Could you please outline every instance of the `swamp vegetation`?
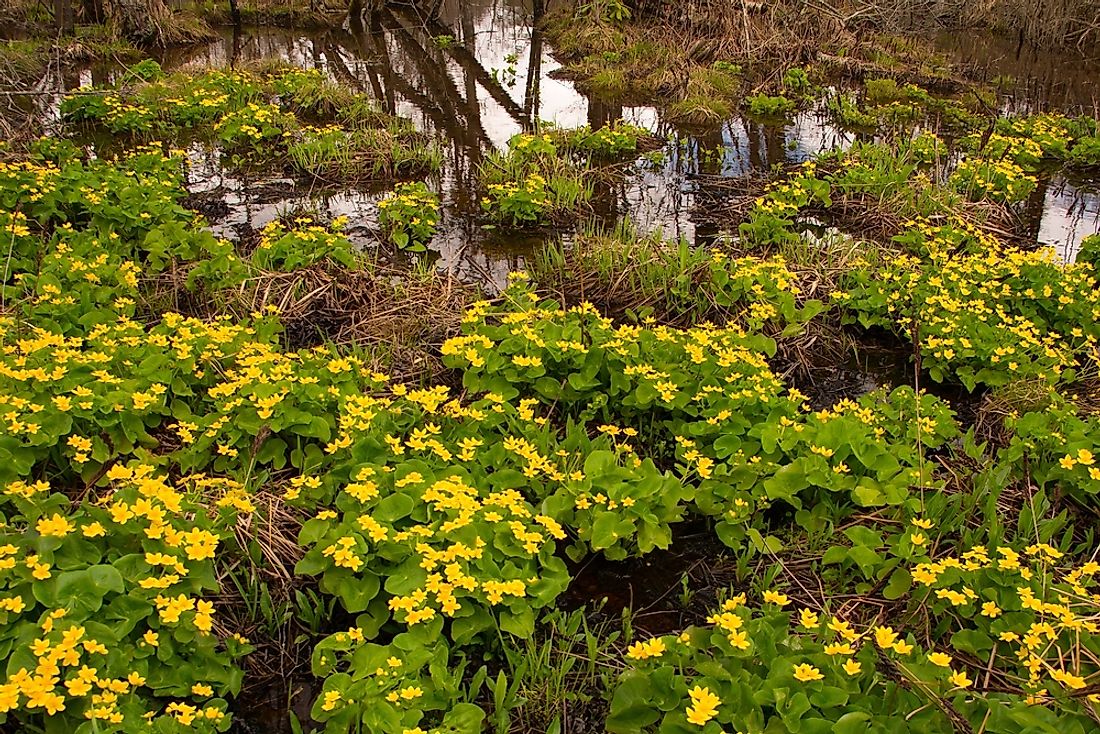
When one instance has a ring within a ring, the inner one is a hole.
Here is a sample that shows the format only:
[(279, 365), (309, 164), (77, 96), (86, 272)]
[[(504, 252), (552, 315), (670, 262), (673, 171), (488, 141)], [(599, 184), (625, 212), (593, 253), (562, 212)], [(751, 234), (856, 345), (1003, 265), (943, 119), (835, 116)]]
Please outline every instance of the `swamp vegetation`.
[[(0, 732), (160, 732), (828, 734), (1086, 734), (1100, 730), (1100, 72), (1093, 0), (865, 5), (506, 0), (310, 5), (245, 0), (222, 6), (60, 2), (3, 6), (14, 36), (1, 47), (0, 244)], [(921, 17), (965, 34), (907, 35)]]

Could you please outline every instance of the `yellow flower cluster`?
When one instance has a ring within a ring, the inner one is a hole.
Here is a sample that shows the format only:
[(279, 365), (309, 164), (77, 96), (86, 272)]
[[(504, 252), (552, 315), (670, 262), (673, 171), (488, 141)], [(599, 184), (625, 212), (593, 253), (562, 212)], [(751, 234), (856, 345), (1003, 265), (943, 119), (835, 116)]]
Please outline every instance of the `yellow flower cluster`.
[(649, 640), (635, 642), (628, 647), (627, 656), (632, 659), (641, 660), (654, 657), (658, 657), (667, 650), (664, 641), (659, 638), (652, 638)]
[[(127, 721), (124, 709), (128, 696), (147, 684), (145, 677), (135, 669), (123, 677), (111, 677), (100, 674), (109, 649), (88, 635), (83, 625), (62, 623), (67, 614), (66, 609), (55, 609), (44, 615), (40, 627), (42, 636), (34, 640), (30, 650), (38, 662), (33, 669), (19, 668), (0, 684), (0, 715), (23, 707), (29, 710), (41, 709), (49, 716), (65, 711), (67, 701), (84, 708), (84, 718), (110, 725), (120, 725)], [(225, 716), (224, 709), (213, 705), (202, 708), (175, 701), (167, 706), (166, 712), (188, 726), (198, 717), (217, 722)], [(197, 684), (192, 689), (193, 694), (209, 698), (215, 693), (209, 685)]]
[[(1008, 546), (999, 546), (990, 553), (984, 546), (977, 546), (958, 556), (947, 556), (915, 566), (911, 574), (915, 581), (930, 588), (934, 598), (948, 602), (961, 615), (988, 619), (991, 631), (999, 640), (998, 659), (1012, 661), (1026, 669), (1027, 686), (1037, 697), (1047, 696), (1044, 676), (1069, 689), (1082, 688), (1090, 676), (1079, 650), (1086, 640), (1100, 638), (1100, 592), (1093, 589), (1100, 580), (1100, 564), (1093, 561), (1068, 569), (1057, 568), (1063, 553), (1046, 543), (1034, 543), (1020, 552)], [(1016, 579), (1005, 593), (998, 595), (990, 572)], [(1093, 669), (1091, 675), (1100, 675), (1100, 669)]]
[(717, 715), (717, 707), (722, 701), (706, 687), (696, 686), (689, 691), (690, 704), (686, 712), (687, 721), (698, 726), (703, 726)]

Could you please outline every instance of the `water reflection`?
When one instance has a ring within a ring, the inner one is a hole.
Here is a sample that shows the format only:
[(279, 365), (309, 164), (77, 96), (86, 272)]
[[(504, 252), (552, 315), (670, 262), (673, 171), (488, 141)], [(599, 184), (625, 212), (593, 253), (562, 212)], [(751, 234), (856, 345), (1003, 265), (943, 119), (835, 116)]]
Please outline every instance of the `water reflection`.
[(1071, 53), (1056, 54), (1011, 39), (986, 32), (966, 31), (940, 34), (935, 40), (938, 48), (946, 54), (949, 60), (967, 67), (996, 86), (1004, 82), (1005, 93), (1002, 103), (1005, 112), (1011, 114), (1029, 114), (1051, 110), (1061, 110), (1068, 113), (1100, 116), (1100, 57), (1083, 59)]
[(1037, 193), (1042, 199), (1038, 221), (1033, 220), (1033, 225), (1028, 234), (1041, 243), (1055, 247), (1064, 261), (1071, 261), (1075, 258), (1081, 242), (1085, 237), (1100, 231), (1100, 181), (1072, 181), (1064, 176), (1055, 176), (1051, 181), (1041, 185)]
[[(700, 224), (697, 203), (721, 200), (729, 187), (723, 183), (853, 144), (854, 136), (831, 125), (821, 106), (800, 114), (789, 125), (770, 125), (739, 117), (707, 130), (681, 130), (666, 122), (653, 107), (630, 107), (586, 96), (554, 72), (560, 68), (539, 30), (543, 0), (443, 0), (435, 17), (419, 15), (411, 5), (351, 14), (343, 28), (312, 33), (272, 28), (228, 30), (213, 43), (163, 54), (164, 66), (235, 66), (260, 60), (278, 60), (318, 70), (375, 98), (386, 111), (411, 118), (420, 128), (434, 135), (445, 154), (442, 172), (435, 182), (445, 206), (441, 230), (431, 245), (440, 266), (464, 278), (500, 285), (509, 269), (519, 266), (550, 233), (521, 236), (485, 229), (479, 215), (478, 165), (487, 151), (503, 148), (510, 137), (547, 119), (560, 126), (601, 125), (619, 119), (644, 127), (668, 142), (663, 161), (642, 161), (597, 188), (593, 217), (609, 224), (628, 216), (639, 231), (703, 241), (715, 235), (714, 226)], [(192, 150), (191, 189), (223, 194), (227, 208), (209, 214), (217, 234), (234, 237), (295, 208), (312, 208), (333, 216), (348, 215), (353, 238), (364, 247), (375, 247), (378, 191), (310, 192), (294, 188), (286, 181), (242, 181), (226, 176), (214, 154)], [(1082, 238), (1100, 228), (1098, 187), (1057, 177), (1043, 184), (1021, 212), (1025, 230), (1033, 241), (1056, 246), (1070, 258)], [(1032, 111), (1071, 101), (1079, 106), (1096, 78), (1052, 76), (1039, 59), (1007, 59), (1007, 51), (988, 46), (959, 44), (952, 52), (963, 62), (985, 61), (988, 75), (1013, 73), (1023, 80), (1023, 92), (1004, 99), (1006, 111)], [(119, 67), (100, 64), (70, 73), (55, 72), (40, 85), (59, 94), (41, 100), (46, 112), (55, 115), (61, 91), (111, 81)], [(951, 52), (954, 39), (941, 42)]]

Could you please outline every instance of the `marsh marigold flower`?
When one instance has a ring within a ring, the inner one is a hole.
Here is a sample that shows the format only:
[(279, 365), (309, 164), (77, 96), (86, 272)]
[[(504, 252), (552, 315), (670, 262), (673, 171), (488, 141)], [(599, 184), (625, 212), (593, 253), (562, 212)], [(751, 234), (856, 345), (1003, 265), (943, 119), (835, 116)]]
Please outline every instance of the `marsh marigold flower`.
[(711, 692), (707, 687), (696, 686), (688, 692), (692, 702), (686, 711), (687, 719), (690, 723), (702, 726), (717, 715), (717, 707), (721, 702), (720, 698)]
[(824, 677), (819, 669), (809, 664), (804, 663), (794, 666), (793, 672), (795, 679), (801, 682), (809, 682), (822, 680)]
[(653, 657), (659, 657), (666, 649), (664, 642), (659, 638), (653, 638), (649, 640), (636, 642), (629, 646), (627, 656), (632, 659), (641, 660)]
[(771, 590), (767, 590), (763, 596), (764, 603), (772, 603), (782, 607), (790, 603), (790, 599), (785, 594)]

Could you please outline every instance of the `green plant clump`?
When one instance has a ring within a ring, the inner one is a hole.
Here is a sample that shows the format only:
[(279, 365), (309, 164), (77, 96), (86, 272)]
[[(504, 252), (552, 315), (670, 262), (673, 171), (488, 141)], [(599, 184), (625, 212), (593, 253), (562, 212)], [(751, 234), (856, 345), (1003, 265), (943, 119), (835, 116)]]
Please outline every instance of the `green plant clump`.
[(494, 220), (516, 226), (545, 225), (584, 206), (591, 198), (593, 189), (588, 174), (588, 169), (561, 155), (549, 132), (537, 135), (521, 133), (510, 140), (508, 153), (490, 155), (481, 168), (481, 179), (487, 190), (481, 201), (482, 209)]
[(790, 116), (797, 109), (797, 104), (792, 100), (782, 95), (772, 96), (762, 93), (747, 98), (745, 102), (750, 115), (763, 118), (782, 118)]
[(422, 251), (433, 235), (439, 220), (439, 197), (422, 182), (399, 184), (393, 192), (379, 201), (379, 223), (389, 240), (402, 249)]

